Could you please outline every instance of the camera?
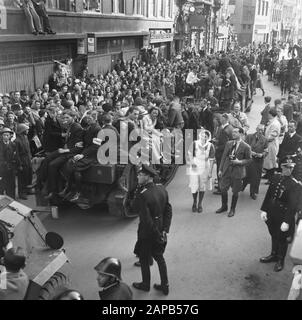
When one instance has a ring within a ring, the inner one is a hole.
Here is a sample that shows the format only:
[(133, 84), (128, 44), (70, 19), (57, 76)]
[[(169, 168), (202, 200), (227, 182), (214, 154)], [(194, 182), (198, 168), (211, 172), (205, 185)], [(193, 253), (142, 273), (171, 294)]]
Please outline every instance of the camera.
[(231, 160), (231, 161), (236, 159), (235, 155), (229, 155), (229, 160)]

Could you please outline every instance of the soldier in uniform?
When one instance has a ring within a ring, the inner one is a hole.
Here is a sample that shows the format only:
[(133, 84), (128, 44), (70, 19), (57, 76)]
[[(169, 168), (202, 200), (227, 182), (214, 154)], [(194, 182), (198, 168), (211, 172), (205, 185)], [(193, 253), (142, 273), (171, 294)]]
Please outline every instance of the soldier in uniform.
[(164, 187), (160, 184), (155, 184), (153, 179), (157, 174), (154, 169), (146, 165), (142, 165), (142, 167), (138, 174), (138, 180), (140, 185), (144, 186), (144, 188), (139, 195), (137, 201), (139, 207), (140, 221), (138, 229), (138, 239), (135, 252), (139, 257), (142, 275), (142, 282), (138, 283), (133, 283), (133, 287), (139, 290), (150, 291), (150, 281), (151, 281), (149, 261), (151, 256), (154, 258), (158, 265), (161, 280), (161, 284), (155, 284), (154, 289), (161, 291), (167, 296), (169, 292), (169, 287), (166, 262), (163, 256), (167, 243), (167, 235), (169, 232), (172, 216), (172, 208), (169, 202), (168, 194)]
[(121, 281), (121, 263), (117, 258), (107, 257), (100, 262), (94, 269), (95, 269), (98, 275), (97, 280), (100, 288), (99, 295), (101, 300), (132, 300), (133, 295), (131, 290), (128, 285)]
[(301, 196), (302, 186), (297, 180), (292, 177), (292, 173), (295, 165), (291, 160), (281, 165), (282, 173), (277, 173), (273, 176), (265, 198), (261, 208), (261, 219), (266, 222), (272, 241), (272, 250), (270, 255), (260, 259), (260, 263), (265, 263), (276, 262), (274, 269), (275, 273), (282, 270), (284, 266), (284, 260), (287, 252), (288, 244), (288, 237), (292, 237), (295, 226), (295, 215), (301, 205), (301, 201), (299, 199), (299, 192)]

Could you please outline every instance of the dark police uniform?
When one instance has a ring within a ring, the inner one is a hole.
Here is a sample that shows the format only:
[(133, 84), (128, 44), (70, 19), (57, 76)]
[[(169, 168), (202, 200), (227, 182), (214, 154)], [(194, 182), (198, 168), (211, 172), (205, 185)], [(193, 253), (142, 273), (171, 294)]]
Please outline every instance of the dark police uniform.
[(148, 183), (140, 193), (138, 197), (139, 213), (140, 221), (138, 229), (138, 239), (135, 252), (139, 257), (141, 265), (143, 284), (148, 288), (150, 288), (150, 265), (149, 267), (150, 255), (154, 258), (158, 264), (160, 275), (162, 285), (168, 285), (168, 280), (166, 263), (163, 256), (167, 243), (165, 237), (163, 237), (163, 232), (168, 233), (170, 228), (172, 216), (172, 208), (169, 202), (168, 193), (162, 184)]
[[(283, 176), (279, 173), (276, 173), (272, 179), (261, 208), (262, 211), (267, 212), (267, 219), (266, 223), (272, 239), (272, 256), (276, 256), (276, 260), (283, 262), (287, 253), (288, 243), (287, 238), (293, 236), (295, 225), (295, 214), (301, 205), (301, 200), (300, 200), (302, 188), (299, 182), (291, 176)], [(281, 226), (283, 222), (287, 223), (289, 225), (289, 229), (286, 233), (281, 231)]]
[(293, 158), (293, 162), (294, 161), (296, 165), (292, 173), (292, 176), (297, 180), (301, 182), (302, 182), (302, 155), (297, 155), (297, 156)]

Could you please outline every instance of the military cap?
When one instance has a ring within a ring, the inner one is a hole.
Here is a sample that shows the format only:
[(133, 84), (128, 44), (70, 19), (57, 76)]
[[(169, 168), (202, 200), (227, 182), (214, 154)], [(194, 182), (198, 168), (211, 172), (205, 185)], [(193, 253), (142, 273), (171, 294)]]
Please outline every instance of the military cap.
[(139, 170), (139, 172), (141, 172), (148, 175), (152, 177), (156, 177), (158, 174), (153, 168), (147, 165), (143, 164)]

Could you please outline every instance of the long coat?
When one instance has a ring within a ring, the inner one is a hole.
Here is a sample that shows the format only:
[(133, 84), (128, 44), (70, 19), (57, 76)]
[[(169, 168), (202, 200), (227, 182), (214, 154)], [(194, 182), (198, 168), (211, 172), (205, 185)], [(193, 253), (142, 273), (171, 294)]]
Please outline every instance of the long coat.
[(226, 145), (222, 158), (220, 165), (219, 171), (223, 172), (222, 173), (222, 177), (230, 176), (235, 179), (241, 179), (245, 178), (246, 174), (246, 166), (251, 160), (251, 150), (250, 146), (243, 141), (241, 141), (235, 153), (235, 158), (242, 161), (243, 162), (239, 165), (232, 165), (231, 162), (229, 155), (230, 157), (235, 142), (233, 141), (229, 141)]
[(165, 188), (161, 185), (150, 183), (141, 191), (137, 199), (137, 203), (139, 210), (139, 216), (140, 220), (138, 230), (138, 239), (135, 252), (139, 256), (146, 253), (146, 251), (151, 251), (150, 254), (153, 255), (163, 254), (166, 244), (161, 242), (160, 238), (163, 231), (169, 233), (172, 217), (172, 208), (169, 202), (168, 194)]
[(63, 146), (63, 142), (62, 133), (63, 131), (60, 124), (57, 120), (53, 120), (52, 118), (48, 117), (47, 117), (45, 121), (45, 126), (43, 138), (43, 147), (46, 153), (47, 152), (53, 152), (57, 150)]
[(297, 150), (298, 146), (298, 144), (302, 141), (302, 137), (300, 135), (296, 134), (294, 134), (291, 138), (289, 134), (290, 133), (286, 133), (282, 142), (279, 149), (278, 157), (282, 163), (283, 160), (288, 156), (295, 154)]
[(257, 137), (257, 134), (249, 134), (246, 138), (246, 143), (251, 147), (251, 151), (255, 153), (260, 154), (263, 156), (261, 157), (257, 157), (253, 156), (252, 161), (246, 166), (247, 174), (245, 182), (251, 184), (251, 190), (256, 193), (260, 192), (259, 191), (259, 184), (260, 186), (262, 172), (265, 153), (266, 148), (267, 150), (268, 143), (265, 137), (266, 136), (261, 135)]
[(268, 227), (271, 231), (275, 231), (279, 232), (281, 226), (283, 222), (289, 224), (289, 231), (285, 235), (287, 236), (292, 235), (295, 224), (295, 215), (297, 211), (301, 210), (302, 203), (301, 199), (302, 185), (296, 180), (292, 177), (283, 177), (280, 173), (276, 173), (272, 179), (261, 208), (262, 211), (267, 212), (267, 217), (268, 219), (266, 223)]
[(22, 180), (26, 186), (32, 183), (32, 173), (31, 154), (30, 147), (28, 139), (26, 135), (22, 134), (21, 135), (17, 135), (17, 137), (15, 141), (16, 146), (17, 162), (18, 167), (19, 171), (19, 175), (22, 175)]
[(268, 151), (267, 155), (264, 160), (264, 166), (263, 164), (264, 169), (270, 170), (278, 167), (277, 158), (277, 157), (279, 150), (279, 138), (281, 131), (281, 125), (277, 118), (275, 118), (270, 121), (266, 129), (265, 136), (268, 141)]

